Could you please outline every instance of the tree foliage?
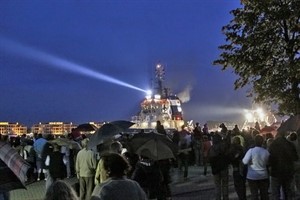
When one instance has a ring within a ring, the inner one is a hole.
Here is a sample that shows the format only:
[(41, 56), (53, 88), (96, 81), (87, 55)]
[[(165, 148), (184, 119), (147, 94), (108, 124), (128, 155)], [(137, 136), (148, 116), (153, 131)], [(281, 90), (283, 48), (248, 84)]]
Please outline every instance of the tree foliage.
[(232, 68), (238, 77), (234, 84), (236, 89), (241, 88), (247, 85), (251, 86), (250, 94), (253, 95), (254, 101), (269, 104), (274, 103), (278, 105), (280, 114), (300, 114), (300, 54), (300, 0), (245, 0), (241, 2), (241, 7), (231, 11), (233, 18), (229, 23), (222, 28), (222, 30), (226, 37), (226, 44), (219, 46), (222, 51), (218, 60), (214, 61), (214, 64), (221, 65), (223, 70)]

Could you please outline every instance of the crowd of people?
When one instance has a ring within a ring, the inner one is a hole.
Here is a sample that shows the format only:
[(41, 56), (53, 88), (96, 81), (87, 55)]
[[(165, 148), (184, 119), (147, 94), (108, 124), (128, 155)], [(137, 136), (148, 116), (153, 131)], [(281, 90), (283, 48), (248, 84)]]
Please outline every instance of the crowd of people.
[[(225, 124), (220, 124), (218, 131), (209, 132), (207, 124), (201, 125), (197, 122), (192, 128), (184, 125), (179, 129), (168, 135), (162, 124), (158, 121), (156, 132), (169, 138), (178, 148), (175, 157), (171, 159), (157, 160), (153, 159), (152, 152), (147, 149), (141, 150), (139, 154), (124, 150), (128, 147), (126, 141), (111, 141), (108, 146), (99, 145), (97, 149), (88, 148), (89, 138), (83, 135), (77, 135), (75, 139), (71, 133), (64, 139), (79, 143), (81, 150), (52, 142), (55, 136), (38, 134), (31, 138), (24, 135), (12, 139), (2, 135), (1, 140), (10, 143), (31, 166), (27, 174), (28, 182), (46, 180), (45, 184), (46, 190), (45, 200), (76, 199), (82, 200), (99, 199), (151, 199), (166, 200), (171, 199), (170, 185), (171, 181), (170, 170), (177, 167), (184, 180), (189, 177), (189, 165), (202, 166), (204, 176), (211, 172), (214, 179), (216, 200), (229, 199), (229, 176), (233, 177), (235, 191), (240, 200), (247, 199), (246, 195), (247, 187), (249, 187), (252, 199), (275, 199), (294, 199), (296, 195), (300, 195), (300, 139), (298, 140), (300, 130), (296, 133), (278, 132), (276, 136), (269, 134), (261, 134), (258, 127), (247, 130), (239, 130), (237, 124), (233, 130), (228, 130)], [(78, 177), (78, 184), (71, 186), (62, 180), (74, 176)]]

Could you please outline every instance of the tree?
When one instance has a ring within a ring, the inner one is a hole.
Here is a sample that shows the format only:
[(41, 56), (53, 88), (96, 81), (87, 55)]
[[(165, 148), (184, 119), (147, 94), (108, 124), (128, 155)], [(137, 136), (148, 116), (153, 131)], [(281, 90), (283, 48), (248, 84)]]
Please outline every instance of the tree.
[(226, 44), (219, 46), (222, 51), (219, 59), (214, 61), (214, 64), (222, 66), (222, 70), (233, 68), (234, 73), (239, 76), (234, 83), (235, 89), (241, 88), (250, 84), (250, 96), (253, 95), (254, 101), (270, 105), (274, 103), (278, 105), (278, 110), (280, 114), (300, 114), (300, 51), (300, 0), (242, 0), (241, 7), (231, 11), (233, 18), (230, 23), (224, 26), (222, 30), (226, 37)]

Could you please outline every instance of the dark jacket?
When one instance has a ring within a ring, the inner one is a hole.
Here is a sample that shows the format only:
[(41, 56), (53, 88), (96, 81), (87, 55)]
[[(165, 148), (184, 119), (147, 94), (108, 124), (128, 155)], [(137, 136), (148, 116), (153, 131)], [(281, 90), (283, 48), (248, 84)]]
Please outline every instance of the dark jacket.
[(50, 154), (50, 159), (49, 170), (50, 176), (54, 179), (58, 179), (56, 178), (62, 179), (66, 177), (66, 167), (63, 161), (63, 158), (64, 154), (63, 154), (58, 151), (55, 151)]
[(294, 173), (294, 161), (297, 161), (298, 157), (295, 146), (284, 137), (279, 137), (274, 140), (270, 146), (269, 151), (270, 155), (269, 159), (270, 167), (271, 167), (270, 174), (273, 177), (288, 179), (292, 178)]
[(227, 169), (229, 164), (229, 159), (228, 155), (229, 145), (226, 139), (226, 138), (222, 140), (221, 136), (217, 134), (213, 136), (213, 144), (208, 153), (208, 157), (211, 167), (213, 176), (219, 173), (223, 170)]
[(132, 179), (138, 182), (142, 188), (143, 188), (149, 199), (156, 198), (159, 194), (157, 193), (161, 184), (163, 180), (162, 172), (161, 171), (158, 164), (152, 161), (147, 159), (143, 159), (136, 164), (135, 171), (133, 172)]

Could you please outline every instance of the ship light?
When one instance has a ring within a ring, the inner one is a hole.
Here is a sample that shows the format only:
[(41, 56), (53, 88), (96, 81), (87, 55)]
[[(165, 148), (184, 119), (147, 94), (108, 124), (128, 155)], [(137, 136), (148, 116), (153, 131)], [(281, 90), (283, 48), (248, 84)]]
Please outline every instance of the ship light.
[(155, 94), (154, 97), (156, 99), (161, 99), (161, 95), (157, 94)]
[(148, 100), (151, 99), (151, 95), (146, 95), (146, 97), (144, 97)]
[(252, 122), (253, 121), (253, 117), (252, 113), (248, 112), (245, 114), (245, 116), (247, 120), (247, 121)]
[(181, 106), (178, 106), (178, 112), (182, 112), (182, 110)]

